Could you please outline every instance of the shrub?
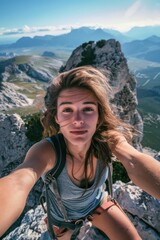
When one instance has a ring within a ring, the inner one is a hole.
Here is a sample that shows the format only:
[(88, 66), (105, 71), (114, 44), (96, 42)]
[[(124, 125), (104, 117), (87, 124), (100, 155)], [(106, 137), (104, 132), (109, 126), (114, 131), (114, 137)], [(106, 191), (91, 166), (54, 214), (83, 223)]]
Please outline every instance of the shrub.
[(64, 72), (65, 68), (64, 64), (63, 66), (62, 64), (59, 70), (59, 74), (60, 73)]
[(82, 48), (84, 49), (88, 44), (88, 42), (87, 44), (86, 42), (82, 44)]
[(76, 66), (79, 67), (77, 66), (91, 65), (95, 63), (95, 60), (96, 56), (94, 52), (94, 48), (93, 50), (91, 45), (88, 45), (84, 51), (82, 53), (82, 57), (81, 62)]
[(106, 44), (106, 40), (99, 40), (98, 42), (97, 40), (96, 46), (100, 48), (101, 48)]
[(127, 172), (121, 163), (117, 161), (116, 161), (114, 162), (113, 163), (113, 183), (117, 181), (118, 180), (120, 180), (125, 183), (130, 181), (130, 177), (129, 179)]
[(42, 125), (40, 121), (40, 113), (33, 113), (35, 114), (25, 116), (24, 118), (23, 116), (23, 119), (25, 123), (25, 125), (27, 128), (26, 136), (27, 136), (29, 140), (36, 142), (41, 140), (43, 136), (42, 133), (43, 135), (43, 129)]

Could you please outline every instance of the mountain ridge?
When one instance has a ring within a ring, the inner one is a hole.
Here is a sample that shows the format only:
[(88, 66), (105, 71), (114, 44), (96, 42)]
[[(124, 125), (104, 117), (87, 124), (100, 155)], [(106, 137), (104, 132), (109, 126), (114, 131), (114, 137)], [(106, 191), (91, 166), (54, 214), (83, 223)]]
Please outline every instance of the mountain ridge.
[[(24, 39), (29, 41), (33, 44), (41, 45), (41, 44), (45, 45), (48, 41), (54, 41), (65, 38), (72, 37), (72, 35), (76, 34), (76, 35), (80, 34), (82, 38), (82, 33), (89, 36), (90, 33), (92, 36), (94, 31), (96, 35), (100, 34), (101, 36), (102, 32), (106, 41), (110, 38), (115, 38), (122, 43), (124, 42), (128, 42), (138, 39), (136, 40), (141, 40), (149, 37), (153, 35), (156, 35), (160, 37), (160, 26), (155, 27), (151, 26), (145, 27), (135, 27), (128, 31), (123, 33), (119, 31), (114, 29), (100, 28), (94, 28), (82, 26), (83, 27), (77, 28), (72, 28), (70, 32), (64, 34), (56, 35), (55, 35), (36, 36), (32, 37), (26, 36), (19, 38), (16, 42), (11, 44), (7, 44), (7, 46), (18, 47), (19, 43), (23, 43)], [(90, 38), (85, 40), (84, 41), (84, 42), (92, 40), (96, 40), (94, 41), (101, 40), (97, 38), (95, 39), (91, 39), (91, 35)], [(140, 37), (139, 30), (142, 32), (148, 31), (142, 36), (144, 37)], [(81, 44), (79, 41), (77, 45)], [(135, 33), (135, 34), (132, 33), (136, 32)], [(75, 46), (76, 45), (72, 46), (75, 47)], [(137, 30), (137, 35), (136, 33)]]

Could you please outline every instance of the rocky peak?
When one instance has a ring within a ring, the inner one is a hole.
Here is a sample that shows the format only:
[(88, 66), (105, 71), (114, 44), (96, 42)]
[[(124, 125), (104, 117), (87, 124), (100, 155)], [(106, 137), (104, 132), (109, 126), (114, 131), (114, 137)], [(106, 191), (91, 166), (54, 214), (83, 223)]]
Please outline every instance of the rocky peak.
[[(97, 42), (92, 41), (83, 44), (74, 50), (71, 56), (68, 60), (65, 66), (61, 66), (60, 72), (66, 71), (71, 69), (75, 67), (86, 65), (91, 65), (97, 68), (102, 69), (105, 75), (109, 77), (109, 82), (112, 88), (113, 95), (111, 96), (110, 101), (113, 107), (113, 109), (117, 108), (116, 114), (118, 114), (120, 118), (129, 123), (133, 125), (139, 132), (143, 133), (143, 123), (140, 115), (137, 110), (137, 105), (138, 103), (136, 93), (136, 82), (133, 76), (130, 74), (126, 58), (121, 50), (121, 46), (119, 42), (113, 39), (108, 40), (101, 40)], [(134, 144), (136, 148), (140, 149), (140, 143), (142, 139), (142, 135), (140, 133), (134, 140)]]

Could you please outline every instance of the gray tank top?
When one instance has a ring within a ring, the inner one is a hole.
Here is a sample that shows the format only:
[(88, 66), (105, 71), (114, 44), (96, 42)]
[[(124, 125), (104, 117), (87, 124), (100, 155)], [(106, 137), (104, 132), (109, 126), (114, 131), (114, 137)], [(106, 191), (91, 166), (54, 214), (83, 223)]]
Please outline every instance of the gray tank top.
[[(86, 190), (76, 185), (70, 178), (67, 171), (67, 162), (66, 160), (65, 166), (60, 174), (57, 179), (58, 190), (61, 197), (62, 202), (67, 212), (68, 219), (71, 220), (75, 220), (84, 217), (89, 214), (89, 213), (99, 205), (104, 195), (106, 186), (105, 182), (108, 177), (108, 166), (103, 170), (102, 175), (97, 186), (96, 185), (98, 180), (98, 176), (100, 171), (100, 164), (98, 160), (97, 163), (97, 167), (94, 181), (92, 185), (88, 188)], [(50, 199), (51, 207), (51, 215), (56, 219), (60, 221), (64, 220), (63, 216), (57, 205), (56, 199), (51, 185), (50, 186), (50, 191), (49, 193), (51, 197)], [(41, 179), (44, 179), (43, 175)]]

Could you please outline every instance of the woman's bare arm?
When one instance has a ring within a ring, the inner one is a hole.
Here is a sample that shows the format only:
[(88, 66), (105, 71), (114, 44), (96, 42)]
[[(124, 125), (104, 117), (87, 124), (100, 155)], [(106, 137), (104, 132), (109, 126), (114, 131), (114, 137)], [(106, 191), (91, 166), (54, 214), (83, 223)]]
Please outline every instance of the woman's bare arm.
[(30, 148), (25, 158), (24, 162), (15, 169), (12, 173), (5, 177), (0, 179), (0, 236), (2, 236), (5, 232), (18, 218), (22, 212), (25, 206), (28, 195), (34, 185), (42, 174), (46, 172), (53, 167), (55, 159), (55, 155), (53, 150), (50, 144), (44, 141), (41, 141)]
[(154, 197), (155, 197), (160, 200), (160, 164), (157, 160), (150, 156), (146, 154), (139, 152), (126, 141), (123, 139), (120, 141), (114, 147), (112, 144), (112, 150), (116, 157), (118, 158), (125, 168), (130, 178), (135, 184)]

